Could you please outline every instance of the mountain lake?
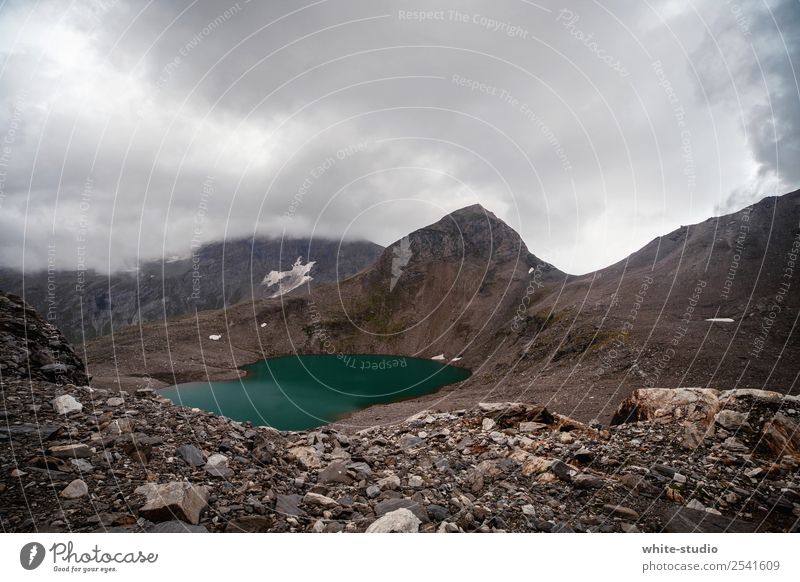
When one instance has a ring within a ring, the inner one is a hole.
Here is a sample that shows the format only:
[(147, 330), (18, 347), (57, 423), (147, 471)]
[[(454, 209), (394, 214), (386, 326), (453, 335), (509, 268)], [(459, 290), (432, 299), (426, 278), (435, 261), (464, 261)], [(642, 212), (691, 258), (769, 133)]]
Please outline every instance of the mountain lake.
[(443, 386), (465, 380), (472, 374), (468, 370), (427, 359), (397, 356), (336, 354), (288, 356), (263, 360), (242, 368), (246, 373), (245, 378), (229, 381), (185, 383), (161, 390), (161, 394), (179, 405), (198, 408), (239, 421), (249, 421), (258, 426), (270, 426), (280, 430), (306, 430), (334, 422), (348, 413), (373, 405), (394, 402), (433, 393)]

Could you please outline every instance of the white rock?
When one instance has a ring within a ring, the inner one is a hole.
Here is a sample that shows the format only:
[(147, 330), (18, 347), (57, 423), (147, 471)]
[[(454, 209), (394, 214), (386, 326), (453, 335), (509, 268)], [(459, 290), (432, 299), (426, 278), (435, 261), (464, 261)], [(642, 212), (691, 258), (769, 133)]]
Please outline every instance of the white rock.
[(119, 406), (123, 405), (125, 401), (124, 398), (117, 397), (113, 397), (108, 399), (107, 398), (106, 404), (109, 406)]
[(492, 418), (488, 418), (488, 417), (483, 419), (482, 424), (482, 429), (485, 431), (489, 431), (493, 430), (496, 425), (496, 423)]
[(67, 414), (74, 411), (80, 412), (83, 407), (72, 395), (63, 395), (57, 397), (52, 400), (52, 404), (54, 409), (57, 414)]
[(415, 488), (419, 488), (423, 486), (424, 484), (422, 477), (415, 475), (411, 475), (409, 478), (408, 482), (410, 487)]
[(88, 494), (88, 486), (82, 479), (76, 479), (69, 483), (65, 489), (60, 493), (60, 497), (67, 499), (76, 499), (84, 496)]
[(402, 508), (389, 512), (375, 521), (367, 528), (366, 533), (414, 533), (418, 532), (421, 521), (409, 510), (405, 508)]

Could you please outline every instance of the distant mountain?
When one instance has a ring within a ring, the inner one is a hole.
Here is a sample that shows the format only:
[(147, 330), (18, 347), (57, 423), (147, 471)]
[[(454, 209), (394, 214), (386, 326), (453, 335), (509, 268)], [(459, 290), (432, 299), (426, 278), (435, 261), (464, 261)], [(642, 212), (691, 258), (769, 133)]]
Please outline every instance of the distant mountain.
[[(365, 423), (401, 417), (422, 407), (463, 408), (489, 398), (542, 402), (556, 410), (587, 420), (597, 417), (608, 420), (618, 404), (637, 387), (707, 386), (721, 388), (765, 388), (785, 393), (797, 392), (796, 378), (800, 347), (796, 325), (800, 300), (797, 258), (800, 251), (800, 192), (765, 199), (740, 212), (684, 227), (658, 238), (620, 263), (584, 276), (570, 276), (532, 255), (516, 232), (480, 205), (462, 209), (389, 245), (372, 266), (334, 285), (302, 286), (283, 298), (246, 300), (223, 311), (207, 311), (198, 318), (178, 318), (116, 333), (114, 347), (101, 339), (88, 345), (89, 362), (101, 382), (147, 375), (166, 384), (198, 379), (236, 377), (237, 367), (267, 357), (297, 353), (381, 353), (433, 357), (472, 369), (470, 380), (418, 400), (367, 409), (355, 415)], [(302, 264), (283, 269), (302, 279)]]
[[(0, 288), (22, 296), (73, 341), (80, 342), (129, 325), (192, 313), (198, 310), (220, 309), (252, 297), (272, 297), (281, 295), (301, 284), (319, 285), (352, 275), (373, 263), (383, 250), (379, 245), (364, 241), (351, 242), (320, 239), (297, 239), (283, 240), (258, 238), (211, 243), (202, 247), (193, 256), (145, 262), (135, 272), (118, 272), (108, 275), (95, 272), (58, 271), (49, 274), (45, 271), (24, 274), (10, 269), (0, 269)], [(285, 273), (291, 274), (298, 264), (305, 275), (288, 286)]]

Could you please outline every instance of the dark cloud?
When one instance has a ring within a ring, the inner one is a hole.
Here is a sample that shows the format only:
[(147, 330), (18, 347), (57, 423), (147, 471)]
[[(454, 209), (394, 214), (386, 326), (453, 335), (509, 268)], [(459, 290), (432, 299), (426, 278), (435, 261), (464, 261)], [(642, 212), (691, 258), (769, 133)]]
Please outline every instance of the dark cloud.
[[(81, 244), (90, 245), (89, 265), (106, 270), (132, 266), (138, 259), (187, 253), (199, 216), (203, 241), (260, 234), (366, 238), (385, 244), (460, 207), (480, 201), (520, 231), (534, 253), (568, 271), (581, 272), (607, 265), (675, 226), (704, 219), (735, 189), (760, 195), (773, 172), (786, 187), (797, 183), (797, 95), (791, 70), (797, 44), (796, 2), (771, 6), (779, 27), (760, 14), (750, 16), (748, 37), (716, 2), (684, 7), (665, 0), (651, 6), (622, 2), (549, 8), (549, 3), (472, 1), (408, 3), (384, 0), (233, 2), (138, 3), (106, 0), (91, 2), (6, 3), (0, 13), (0, 141), (13, 124), (17, 125), (0, 191), (0, 263), (35, 268), (48, 264), (48, 245), (55, 245), (59, 267), (72, 268)], [(766, 77), (747, 58), (750, 42), (756, 47)], [(730, 80), (717, 55), (736, 57)]]

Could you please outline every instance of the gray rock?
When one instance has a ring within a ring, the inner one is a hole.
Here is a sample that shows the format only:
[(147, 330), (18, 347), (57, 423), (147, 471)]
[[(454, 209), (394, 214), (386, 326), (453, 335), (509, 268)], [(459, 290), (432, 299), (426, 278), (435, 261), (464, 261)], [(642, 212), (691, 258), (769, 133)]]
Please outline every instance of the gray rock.
[(65, 394), (57, 397), (52, 400), (52, 404), (56, 414), (63, 415), (73, 412), (80, 412), (83, 407), (73, 396)]
[(141, 516), (153, 522), (169, 521), (175, 518), (195, 525), (199, 522), (200, 514), (207, 507), (208, 491), (206, 487), (193, 485), (187, 482), (176, 481), (163, 484), (155, 484), (149, 483), (135, 489), (134, 493), (146, 496), (146, 501), (139, 511)]
[(376, 485), (372, 485), (368, 487), (367, 487), (365, 492), (368, 498), (372, 499), (377, 497), (380, 495), (381, 491), (380, 487)]
[(191, 466), (197, 467), (205, 464), (205, 460), (203, 454), (198, 447), (190, 444), (186, 444), (176, 448), (176, 454), (186, 463)]
[(210, 475), (215, 477), (226, 478), (233, 476), (233, 471), (228, 466), (228, 461), (227, 457), (221, 454), (214, 454), (209, 457), (204, 467), (205, 471)]
[(393, 498), (381, 501), (375, 505), (374, 511), (376, 515), (381, 516), (401, 508), (410, 510), (419, 519), (421, 523), (425, 523), (429, 522), (428, 512), (417, 502), (406, 498)]
[(70, 463), (77, 468), (80, 472), (90, 472), (94, 470), (93, 465), (84, 459), (70, 459)]
[(61, 491), (60, 496), (65, 499), (76, 499), (84, 496), (88, 494), (88, 486), (82, 479), (76, 479), (69, 483), (66, 488)]
[(378, 480), (377, 484), (384, 490), (395, 490), (400, 488), (401, 484), (400, 478), (395, 475), (390, 475), (379, 480)]
[(106, 404), (113, 407), (120, 406), (124, 404), (125, 402), (124, 398), (117, 397), (113, 397), (108, 399), (107, 398)]
[(440, 505), (436, 504), (431, 504), (426, 507), (426, 511), (431, 521), (438, 522), (444, 521), (448, 519), (451, 515), (448, 509)]
[(367, 528), (366, 533), (414, 533), (418, 532), (421, 521), (414, 513), (404, 508), (400, 508), (386, 514), (376, 520)]

